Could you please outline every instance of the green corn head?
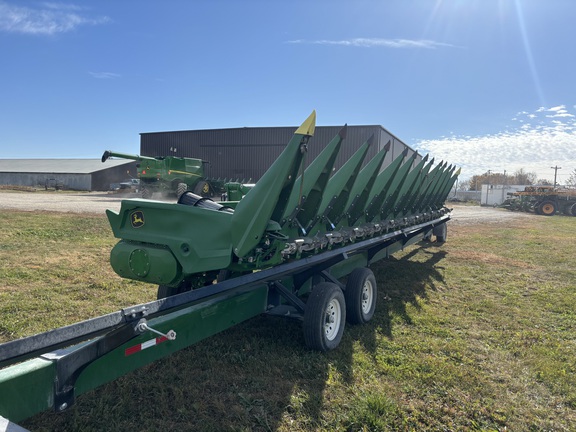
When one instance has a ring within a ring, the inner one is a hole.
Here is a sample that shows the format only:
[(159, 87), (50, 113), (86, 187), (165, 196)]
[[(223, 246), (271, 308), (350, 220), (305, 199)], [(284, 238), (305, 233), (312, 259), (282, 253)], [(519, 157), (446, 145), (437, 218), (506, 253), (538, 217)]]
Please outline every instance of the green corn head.
[(444, 202), (459, 173), (455, 168), (444, 163), (436, 165), (426, 157), (417, 162), (417, 154), (407, 157), (406, 150), (382, 170), (382, 165), (389, 148), (389, 144), (364, 164), (372, 138), (366, 141), (338, 171), (333, 173), (335, 161), (346, 134), (345, 126), (316, 159), (303, 169), (309, 139), (314, 133), (316, 115), (314, 111), (298, 129), (282, 153), (264, 175), (233, 209), (188, 192), (175, 203), (135, 199), (123, 201), (119, 213), (108, 210), (107, 214), (115, 236), (121, 240), (111, 251), (111, 265), (120, 276), (170, 287), (190, 289), (210, 284), (225, 272), (227, 277), (243, 274), (277, 265), (283, 262), (298, 259), (433, 219), (446, 213)]

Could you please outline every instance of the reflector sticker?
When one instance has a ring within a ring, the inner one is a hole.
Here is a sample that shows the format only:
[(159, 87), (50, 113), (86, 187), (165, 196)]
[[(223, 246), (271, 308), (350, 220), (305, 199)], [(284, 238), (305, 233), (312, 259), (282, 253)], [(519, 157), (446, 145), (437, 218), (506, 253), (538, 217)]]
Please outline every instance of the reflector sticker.
[(158, 344), (168, 340), (169, 339), (163, 336), (162, 336), (150, 340), (145, 342), (126, 349), (125, 350), (125, 355), (126, 357), (130, 355), (134, 354), (143, 350), (157, 345)]

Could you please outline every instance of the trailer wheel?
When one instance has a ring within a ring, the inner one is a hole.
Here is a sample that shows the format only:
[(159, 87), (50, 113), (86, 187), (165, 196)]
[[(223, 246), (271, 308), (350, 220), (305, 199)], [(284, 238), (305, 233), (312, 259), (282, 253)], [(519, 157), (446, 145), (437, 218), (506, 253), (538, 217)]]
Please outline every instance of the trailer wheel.
[(323, 282), (316, 285), (309, 296), (306, 306), (303, 323), (303, 329), (305, 342), (308, 347), (315, 350), (324, 351), (328, 351), (334, 349), (339, 345), (344, 331), (346, 316), (346, 308), (344, 294), (338, 285), (330, 282)]
[(543, 201), (538, 205), (539, 213), (539, 214), (547, 216), (551, 216), (555, 215), (557, 209), (555, 203), (552, 201)]
[(447, 227), (446, 222), (442, 224), (434, 227), (433, 230), (433, 234), (435, 235), (437, 243), (443, 243), (446, 241), (447, 235)]
[(349, 276), (344, 294), (346, 305), (346, 314), (348, 322), (352, 324), (362, 324), (366, 323), (372, 319), (376, 308), (377, 290), (377, 284), (373, 273), (368, 267), (355, 268)]
[(576, 216), (576, 203), (575, 203), (571, 205), (569, 212), (572, 216)]

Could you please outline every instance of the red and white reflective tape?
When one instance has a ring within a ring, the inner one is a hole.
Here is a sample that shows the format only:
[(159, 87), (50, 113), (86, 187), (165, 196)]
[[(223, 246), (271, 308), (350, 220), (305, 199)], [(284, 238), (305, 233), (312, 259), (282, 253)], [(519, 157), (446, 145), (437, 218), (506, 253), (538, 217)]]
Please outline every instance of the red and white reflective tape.
[(143, 350), (154, 346), (165, 341), (169, 340), (168, 338), (164, 336), (160, 336), (137, 345), (125, 349), (125, 356), (128, 356), (134, 354)]

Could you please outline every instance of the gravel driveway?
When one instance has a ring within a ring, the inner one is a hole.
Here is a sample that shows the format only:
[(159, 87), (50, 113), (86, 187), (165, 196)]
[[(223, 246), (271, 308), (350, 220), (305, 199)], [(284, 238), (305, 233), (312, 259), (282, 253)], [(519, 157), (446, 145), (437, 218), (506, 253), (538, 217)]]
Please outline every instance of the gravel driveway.
[(533, 214), (521, 212), (514, 212), (501, 208), (485, 207), (447, 203), (446, 207), (453, 209), (450, 223), (456, 225), (469, 225), (481, 223), (504, 224), (508, 223), (513, 220), (538, 217)]
[[(0, 192), (0, 210), (7, 209), (14, 209), (28, 211), (48, 211), (103, 214), (107, 208), (119, 212), (122, 199), (139, 198), (138, 194), (132, 193), (122, 193), (124, 194), (97, 192), (75, 193), (54, 191), (56, 192)], [(511, 212), (503, 209), (488, 207), (470, 206), (452, 203), (448, 203), (448, 208), (453, 208), (452, 219), (451, 223), (461, 225), (480, 223), (506, 223), (512, 219), (535, 217), (531, 214), (516, 212)], [(171, 202), (176, 201), (172, 198)]]
[(130, 197), (136, 197), (136, 194), (109, 194), (101, 192), (96, 193), (73, 193), (56, 191), (54, 192), (0, 192), (0, 210), (7, 209), (14, 209), (28, 211), (40, 211), (42, 210), (49, 211), (83, 213), (104, 213), (106, 209), (111, 209), (117, 211), (120, 209), (121, 200)]

